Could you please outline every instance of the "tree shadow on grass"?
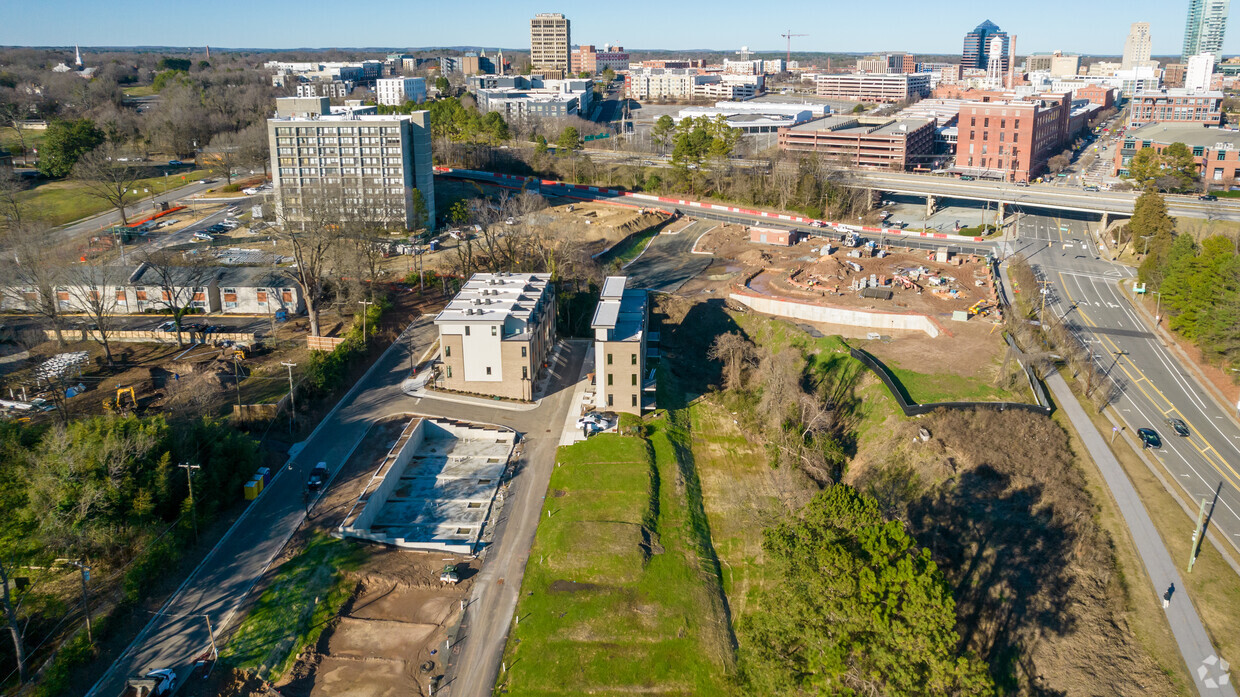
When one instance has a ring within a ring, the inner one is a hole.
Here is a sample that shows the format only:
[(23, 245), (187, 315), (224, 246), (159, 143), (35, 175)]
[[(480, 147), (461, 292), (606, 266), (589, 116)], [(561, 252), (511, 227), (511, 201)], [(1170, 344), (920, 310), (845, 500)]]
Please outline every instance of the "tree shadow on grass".
[(728, 313), (725, 301), (719, 297), (694, 303), (681, 322), (673, 322), (666, 313), (654, 308), (651, 312), (651, 326), (661, 333), (660, 347), (663, 354), (663, 367), (675, 366), (675, 375), (678, 388), (683, 390), (686, 403), (711, 391), (712, 386), (719, 385), (722, 379), (722, 363), (706, 358), (716, 336), (731, 332), (747, 335)]

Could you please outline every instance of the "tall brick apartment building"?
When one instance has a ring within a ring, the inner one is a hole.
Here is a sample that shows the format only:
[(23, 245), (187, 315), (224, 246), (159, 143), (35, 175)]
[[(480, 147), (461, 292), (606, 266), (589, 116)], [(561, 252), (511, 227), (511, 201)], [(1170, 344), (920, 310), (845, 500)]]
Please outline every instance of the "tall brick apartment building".
[(955, 170), (961, 173), (1007, 181), (1028, 181), (1045, 171), (1049, 159), (1063, 150), (1068, 139), (1071, 108), (1071, 94), (1044, 94), (1022, 98), (1011, 94), (985, 93), (978, 100), (962, 105), (959, 113), (957, 154)]
[(548, 354), (555, 343), (556, 306), (550, 274), (501, 273), (476, 273), (436, 318), (434, 323), (439, 327), (442, 367), (437, 385), (445, 389), (512, 399), (533, 400), (533, 384), (540, 376)]

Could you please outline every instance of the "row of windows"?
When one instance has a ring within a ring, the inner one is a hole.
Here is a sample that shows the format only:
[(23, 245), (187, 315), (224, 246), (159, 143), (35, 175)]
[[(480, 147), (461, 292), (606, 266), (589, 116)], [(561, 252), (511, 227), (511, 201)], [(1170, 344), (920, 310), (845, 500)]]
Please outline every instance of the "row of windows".
[(301, 126), (297, 127), (285, 126), (278, 126), (275, 133), (279, 136), (287, 136), (296, 135), (300, 136), (323, 135), (354, 135), (359, 134), (366, 135), (399, 134), (399, 126)]
[[(983, 128), (989, 128), (991, 119), (988, 117), (983, 117)], [(1000, 129), (1006, 129), (1006, 118), (998, 119)], [(976, 127), (977, 123), (977, 117), (973, 116), (970, 120), (970, 126)], [(1020, 129), (1020, 119), (1018, 118), (1014, 120), (1013, 128)]]
[[(607, 386), (613, 386), (614, 382), (613, 381), (614, 375), (608, 372), (607, 377)], [(631, 386), (637, 386), (638, 382), (637, 381), (638, 377), (635, 373), (630, 375), (631, 379)]]
[[(630, 395), (631, 399), (631, 407), (638, 407), (638, 396), (635, 394)], [(607, 397), (608, 406), (614, 406), (614, 394), (608, 394)]]
[[(631, 353), (631, 365), (638, 365), (638, 357), (637, 353)], [(607, 357), (607, 365), (613, 365), (613, 354), (608, 352)]]

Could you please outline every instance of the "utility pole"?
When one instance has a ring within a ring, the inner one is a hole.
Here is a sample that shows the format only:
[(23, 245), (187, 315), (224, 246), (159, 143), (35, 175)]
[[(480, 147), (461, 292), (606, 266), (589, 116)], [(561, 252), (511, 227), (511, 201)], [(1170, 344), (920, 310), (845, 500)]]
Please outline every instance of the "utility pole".
[(366, 329), (367, 325), (366, 326), (367, 314), (368, 306), (375, 304), (373, 301), (366, 301), (358, 301), (363, 307), (363, 342), (365, 343), (367, 335)]
[(90, 567), (82, 560), (73, 560), (66, 559), (62, 560), (57, 560), (76, 567), (80, 570), (81, 575), (82, 595), (82, 602), (83, 610), (85, 617), (88, 640), (93, 646), (93, 631), (89, 605), (87, 583), (89, 576)]
[(180, 463), (178, 467), (186, 470), (189, 496), (191, 507), (191, 515), (195, 538), (195, 544), (197, 547), (199, 540), (199, 536), (196, 518), (196, 504), (193, 493), (192, 482), (192, 471), (201, 469), (201, 466), (188, 463)]
[(293, 432), (295, 421), (295, 386), (293, 380), (292, 368), (296, 367), (297, 363), (285, 362), (281, 362), (281, 365), (285, 366), (288, 370), (290, 390), (289, 396), (290, 402), (290, 436)]
[(240, 413), (242, 405), (240, 389), (239, 366), (236, 354), (234, 353), (233, 359), (234, 367), (234, 379), (238, 410)]

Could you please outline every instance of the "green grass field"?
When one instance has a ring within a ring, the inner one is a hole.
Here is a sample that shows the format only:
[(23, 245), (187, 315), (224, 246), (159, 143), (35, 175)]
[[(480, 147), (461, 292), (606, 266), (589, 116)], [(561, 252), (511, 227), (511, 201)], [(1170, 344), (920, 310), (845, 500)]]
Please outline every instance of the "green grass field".
[(264, 677), (273, 681), (290, 668), (303, 647), (316, 641), (323, 630), (348, 599), (352, 589), (343, 572), (356, 568), (368, 553), (363, 547), (317, 534), (297, 556), (283, 563), (275, 572), (275, 576), (221, 652), (221, 660), (234, 668), (257, 671)]
[(623, 240), (610, 250), (599, 260), (605, 264), (615, 263), (623, 267), (638, 257), (659, 233), (657, 228), (650, 228), (644, 231), (635, 234)]
[(665, 424), (656, 423), (649, 439), (607, 434), (559, 450), (542, 519), (530, 557), (518, 609), (519, 623), (513, 627), (504, 659), (509, 671), (500, 678), (501, 687), (511, 695), (656, 694), (727, 694), (731, 654), (725, 621), (711, 594), (711, 581), (701, 562), (684, 489), (676, 485), (678, 465), (675, 450)]
[[(28, 206), (33, 213), (52, 225), (61, 225), (108, 211), (112, 208), (107, 202), (90, 194), (81, 184), (70, 179), (46, 182), (18, 196), (19, 201)], [(204, 170), (194, 170), (165, 178), (159, 177), (138, 180), (134, 188), (141, 192), (145, 189), (151, 189), (157, 194), (162, 194), (166, 183), (169, 191), (202, 179), (209, 174)], [(142, 198), (127, 208), (126, 213), (131, 220), (150, 210), (150, 193), (144, 193)]]

